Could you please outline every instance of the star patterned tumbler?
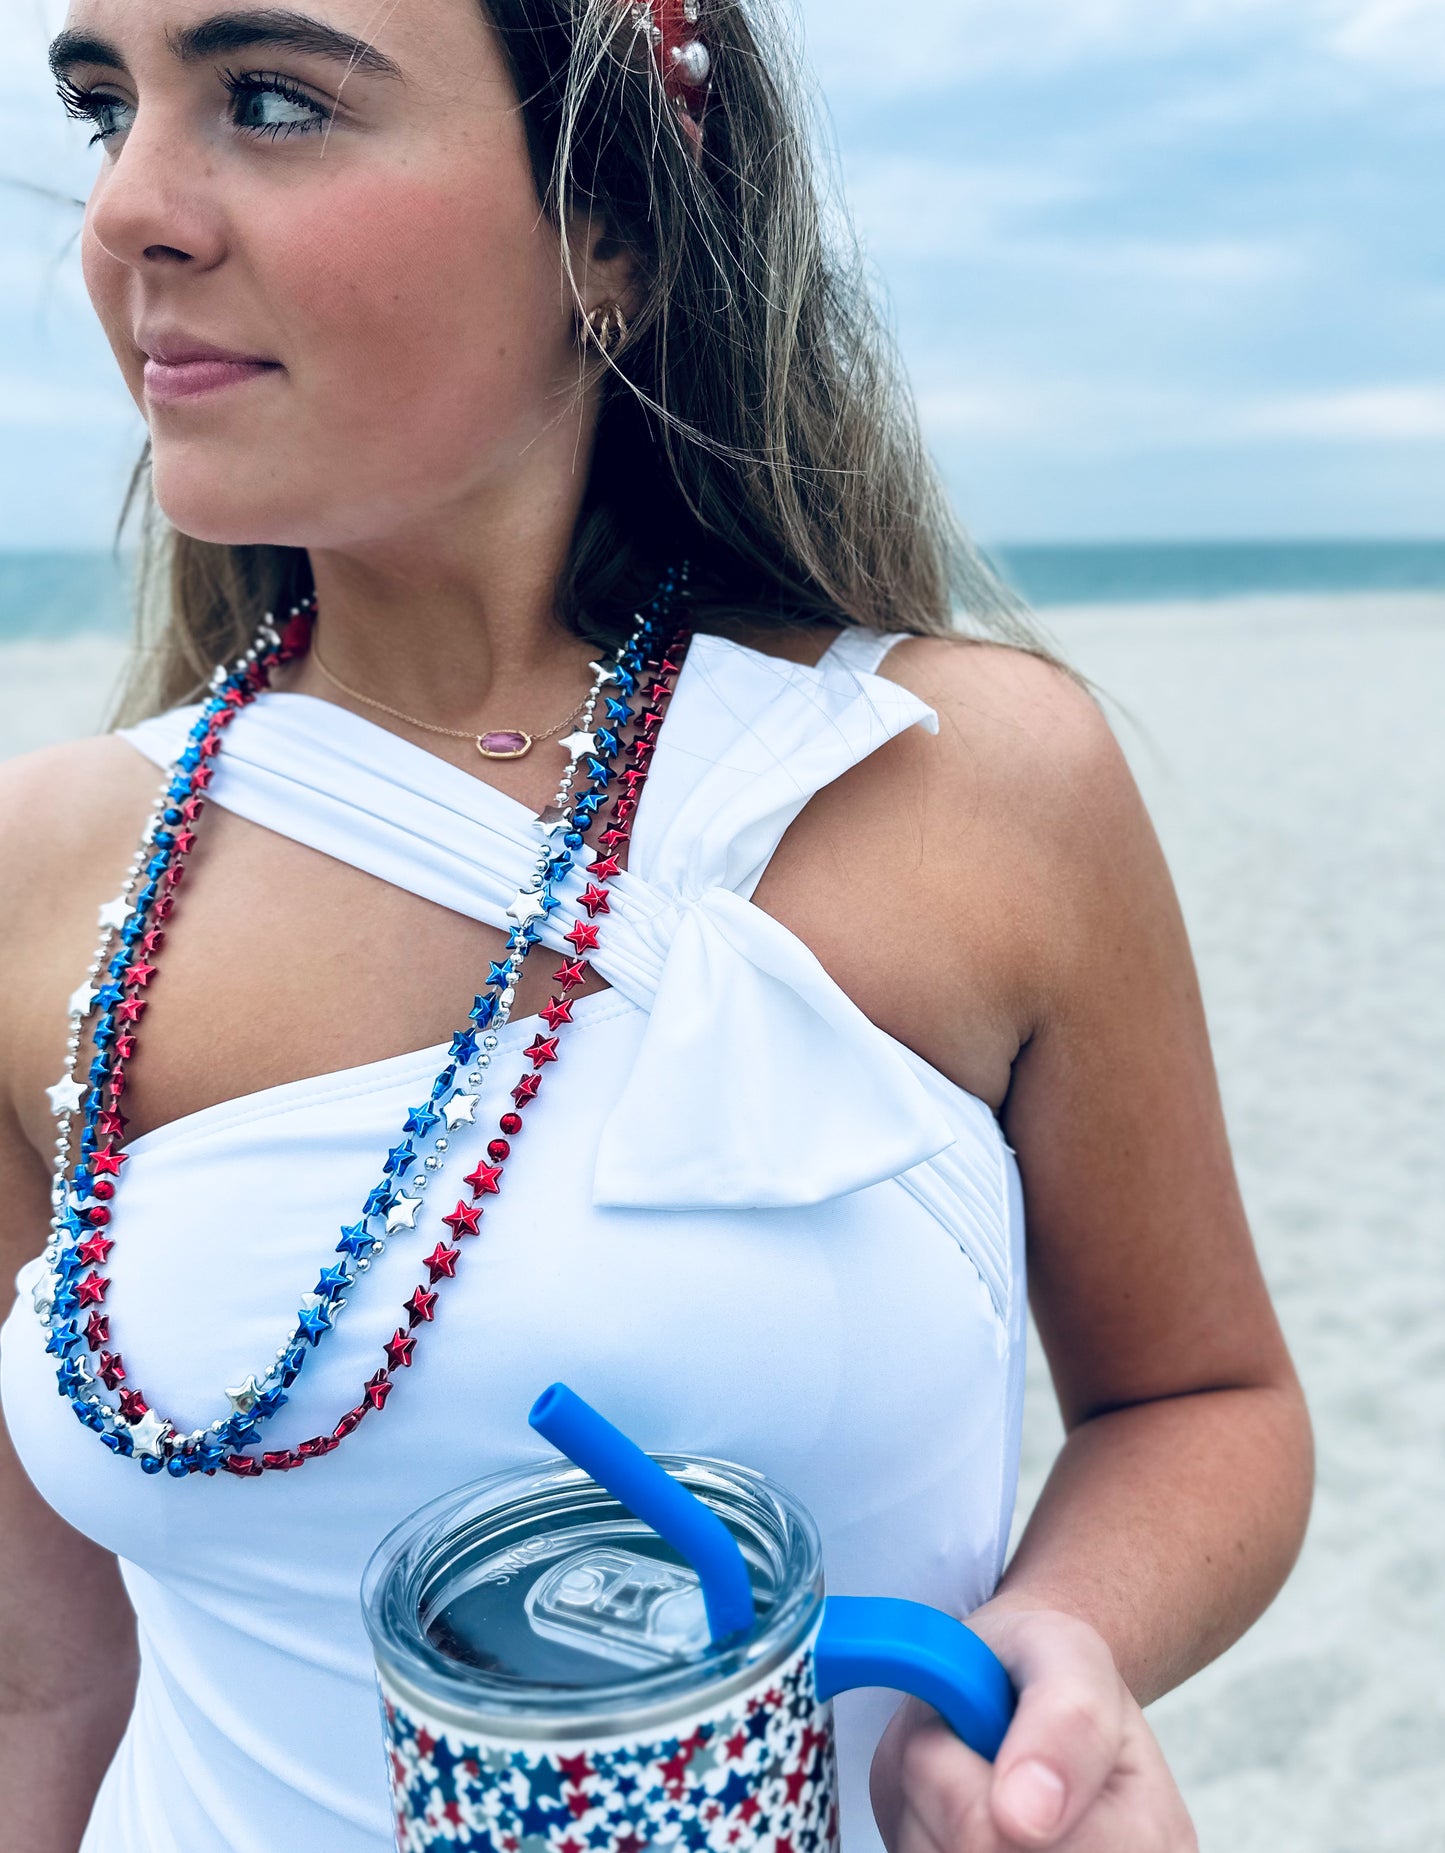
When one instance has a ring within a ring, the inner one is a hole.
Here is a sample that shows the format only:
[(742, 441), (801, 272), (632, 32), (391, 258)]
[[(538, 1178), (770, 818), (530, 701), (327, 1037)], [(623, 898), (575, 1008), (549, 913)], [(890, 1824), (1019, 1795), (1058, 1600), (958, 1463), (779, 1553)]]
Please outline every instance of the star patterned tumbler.
[(925, 1698), (980, 1755), (993, 1756), (1011, 1717), (1015, 1695), (1001, 1663), (961, 1622), (923, 1605), (891, 1598), (825, 1597), (818, 1530), (803, 1505), (764, 1475), (733, 1463), (682, 1455), (649, 1456), (560, 1383), (539, 1397), (530, 1421), (569, 1458), (505, 1471), (432, 1501), (398, 1525), (373, 1552), (362, 1581), (363, 1615), (373, 1645), (397, 1853), (444, 1847), (513, 1853), (839, 1853), (837, 1784), (831, 1697), (853, 1686), (887, 1686)]

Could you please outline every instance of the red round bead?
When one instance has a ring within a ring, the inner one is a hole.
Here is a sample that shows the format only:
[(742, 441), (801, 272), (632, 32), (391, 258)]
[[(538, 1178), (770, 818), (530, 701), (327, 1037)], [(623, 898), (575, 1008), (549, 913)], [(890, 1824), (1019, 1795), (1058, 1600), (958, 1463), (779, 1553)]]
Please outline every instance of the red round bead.
[(95, 1182), (92, 1188), (92, 1194), (99, 1199), (110, 1199), (114, 1194), (115, 1187), (113, 1181), (108, 1178), (101, 1178)]
[(508, 1157), (511, 1148), (506, 1139), (494, 1139), (489, 1144), (487, 1150), (488, 1156), (494, 1164), (500, 1164)]
[(522, 1128), (521, 1116), (514, 1112), (509, 1112), (501, 1116), (499, 1123), (501, 1131), (511, 1137), (515, 1137)]
[(105, 1226), (111, 1219), (111, 1211), (102, 1205), (94, 1205), (85, 1212), (87, 1222), (95, 1226)]

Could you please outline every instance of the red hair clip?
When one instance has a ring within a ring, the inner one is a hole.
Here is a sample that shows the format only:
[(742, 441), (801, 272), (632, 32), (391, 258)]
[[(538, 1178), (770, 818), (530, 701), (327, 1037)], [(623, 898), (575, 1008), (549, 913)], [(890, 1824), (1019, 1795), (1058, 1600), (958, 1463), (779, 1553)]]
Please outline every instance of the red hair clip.
[(700, 13), (699, 0), (634, 0), (633, 11), (642, 29), (648, 33), (666, 91), (678, 112), (680, 121), (697, 149), (701, 146), (701, 122), (706, 107), (711, 71), (711, 55), (696, 30)]

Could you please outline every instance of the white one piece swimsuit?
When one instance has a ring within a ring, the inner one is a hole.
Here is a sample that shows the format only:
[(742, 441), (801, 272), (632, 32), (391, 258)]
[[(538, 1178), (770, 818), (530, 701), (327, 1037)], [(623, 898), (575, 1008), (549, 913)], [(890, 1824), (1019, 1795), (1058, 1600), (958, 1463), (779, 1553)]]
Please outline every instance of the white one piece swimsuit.
[[(392, 1844), (388, 1784), (358, 1582), (380, 1538), (424, 1501), (502, 1468), (555, 1457), (525, 1420), (539, 1391), (560, 1378), (650, 1450), (718, 1456), (760, 1469), (799, 1495), (819, 1524), (830, 1591), (915, 1598), (962, 1616), (988, 1596), (1001, 1572), (1015, 1494), (1025, 1328), (1022, 1198), (1015, 1159), (990, 1108), (865, 1018), (804, 945), (749, 899), (782, 834), (815, 792), (933, 710), (876, 671), (892, 637), (848, 630), (815, 666), (794, 665), (713, 636), (697, 635), (682, 667), (592, 964), (612, 988), (581, 998), (481, 1228), (388, 1402), (330, 1455), (263, 1477), (146, 1475), (106, 1450), (61, 1397), (30, 1292), (43, 1271), (41, 1230), (0, 1336), (0, 1398), (17, 1453), (41, 1494), (69, 1523), (116, 1554), (137, 1619), (142, 1663), (133, 1713), (101, 1785), (80, 1853), (386, 1853)], [(411, 1105), (426, 1101), (446, 1043), (205, 1106), (129, 1142), (106, 1307), (149, 1398), (182, 1429), (230, 1413), (223, 1389), (266, 1367), (374, 1181)], [(271, 691), (241, 713), (228, 733), (209, 797), (239, 815), (494, 928), (533, 867), (537, 837), (525, 806), (395, 734), (323, 699)], [(392, 1238), (265, 1428), (270, 1449), (330, 1430), (377, 1367), (456, 1188), (418, 1212), (415, 1238)], [(877, 1853), (868, 1765), (897, 1695), (866, 1690), (836, 1701), (843, 1853)], [(481, 1156), (541, 1021), (506, 1025), (474, 1121), (456, 1129), (444, 1176), (451, 1185)], [(160, 766), (178, 754), (198, 709), (184, 706), (120, 734)], [(563, 904), (541, 934), (554, 951), (577, 908)], [(67, 1653), (67, 1616), (53, 1616), (55, 1653)]]

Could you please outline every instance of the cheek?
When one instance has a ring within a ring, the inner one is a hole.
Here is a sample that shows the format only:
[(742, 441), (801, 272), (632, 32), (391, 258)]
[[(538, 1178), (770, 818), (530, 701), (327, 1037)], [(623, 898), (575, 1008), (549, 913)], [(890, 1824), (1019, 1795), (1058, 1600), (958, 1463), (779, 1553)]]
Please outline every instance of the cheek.
[(423, 443), (437, 460), (448, 448), (530, 429), (549, 409), (550, 391), (572, 350), (562, 296), (558, 238), (550, 223), (533, 209), (524, 213), (480, 183), (473, 191), (390, 181), (383, 190), (374, 185), (330, 195), (324, 220), (292, 225), (278, 299), (295, 305), (293, 383), (308, 411), (335, 432), (358, 431), (400, 447)]
[(91, 232), (88, 212), (81, 236), (81, 269), (89, 299), (119, 365), (126, 384), (139, 405), (142, 399), (144, 358), (134, 346), (134, 311), (128, 267), (109, 254)]

